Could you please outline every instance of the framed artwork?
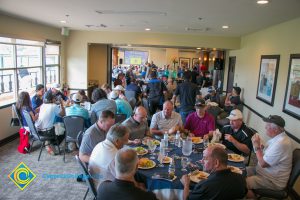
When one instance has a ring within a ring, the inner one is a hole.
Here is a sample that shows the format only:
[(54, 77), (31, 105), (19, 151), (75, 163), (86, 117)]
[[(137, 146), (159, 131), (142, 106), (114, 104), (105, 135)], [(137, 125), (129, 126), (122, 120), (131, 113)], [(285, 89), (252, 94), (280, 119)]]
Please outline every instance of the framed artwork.
[(192, 67), (191, 65), (192, 69), (195, 65), (199, 65), (200, 64), (199, 59), (200, 58), (192, 58)]
[(276, 84), (278, 72), (280, 57), (280, 55), (263, 55), (261, 56), (260, 69), (258, 83), (257, 89), (257, 93), (256, 98), (272, 106), (273, 107), (276, 88)]
[(180, 57), (179, 60), (179, 66), (182, 67), (189, 69), (190, 67), (190, 58), (186, 58)]
[(300, 54), (291, 54), (290, 57), (289, 65), (289, 69), (287, 79), (287, 80), (284, 103), (283, 108), (283, 112), (284, 112), (298, 119), (300, 119)]

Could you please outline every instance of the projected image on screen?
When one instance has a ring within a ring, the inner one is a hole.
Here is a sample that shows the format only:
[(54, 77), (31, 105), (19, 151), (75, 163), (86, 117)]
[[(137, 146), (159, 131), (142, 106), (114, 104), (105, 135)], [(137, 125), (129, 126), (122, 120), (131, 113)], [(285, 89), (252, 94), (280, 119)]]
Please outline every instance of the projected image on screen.
[(125, 64), (132, 65), (138, 65), (145, 64), (148, 60), (148, 52), (144, 51), (125, 51)]

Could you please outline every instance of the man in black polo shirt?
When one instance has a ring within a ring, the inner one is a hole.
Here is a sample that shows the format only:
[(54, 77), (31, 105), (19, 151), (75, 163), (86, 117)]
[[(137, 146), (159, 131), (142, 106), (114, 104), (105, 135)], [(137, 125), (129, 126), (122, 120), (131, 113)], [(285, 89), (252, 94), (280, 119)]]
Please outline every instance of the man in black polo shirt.
[(195, 111), (194, 108), (196, 98), (201, 98), (199, 89), (198, 89), (197, 85), (191, 82), (191, 71), (187, 71), (183, 73), (184, 82), (178, 85), (175, 92), (173, 96), (173, 100), (172, 100), (175, 106), (176, 99), (176, 95), (177, 97), (179, 94), (180, 101), (180, 105), (179, 112), (181, 116), (184, 125), (186, 121), (186, 117), (191, 113)]
[(232, 110), (230, 114), (227, 118), (231, 121), (229, 125), (225, 125), (221, 131), (222, 133), (223, 143), (227, 148), (231, 150), (235, 153), (240, 154), (249, 155), (251, 150), (253, 149), (251, 139), (254, 134), (254, 132), (245, 125), (243, 121), (243, 116), (240, 110), (236, 109)]
[(137, 169), (138, 158), (136, 152), (132, 149), (128, 149), (124, 148), (119, 150), (115, 157), (115, 165), (116, 179), (113, 181), (105, 181), (101, 183), (98, 189), (97, 195), (97, 199), (101, 200), (114, 199), (119, 200), (117, 199), (128, 200), (157, 200), (155, 194), (151, 192), (147, 192), (147, 191), (139, 187), (134, 177)]
[(210, 174), (206, 180), (201, 181), (195, 185), (194, 189), (189, 193), (190, 180), (188, 175), (184, 175), (181, 179), (181, 181), (184, 186), (183, 196), (183, 200), (195, 200), (204, 199), (217, 200), (222, 199), (226, 200), (237, 199), (241, 199), (245, 196), (247, 192), (247, 188), (245, 178), (240, 174), (232, 172), (227, 167), (227, 162), (228, 156), (226, 152), (222, 147), (214, 146), (209, 146), (203, 153), (203, 157), (202, 161), (204, 170), (205, 171)]

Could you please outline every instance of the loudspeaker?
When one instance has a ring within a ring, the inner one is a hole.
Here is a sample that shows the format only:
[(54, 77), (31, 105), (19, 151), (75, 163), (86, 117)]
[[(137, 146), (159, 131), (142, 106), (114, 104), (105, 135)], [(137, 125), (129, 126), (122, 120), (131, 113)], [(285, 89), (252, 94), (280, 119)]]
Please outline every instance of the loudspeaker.
[(61, 31), (61, 35), (65, 36), (69, 36), (69, 29), (66, 27), (62, 27)]
[(119, 60), (119, 64), (123, 64), (123, 59), (121, 57)]
[(220, 58), (215, 58), (214, 65), (214, 69), (217, 70), (223, 70), (224, 60)]

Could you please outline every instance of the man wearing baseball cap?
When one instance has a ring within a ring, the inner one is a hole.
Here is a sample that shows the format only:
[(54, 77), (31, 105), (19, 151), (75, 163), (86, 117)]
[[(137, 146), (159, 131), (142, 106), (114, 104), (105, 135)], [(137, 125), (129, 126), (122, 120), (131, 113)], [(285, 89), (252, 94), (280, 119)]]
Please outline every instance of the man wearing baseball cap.
[(82, 101), (82, 96), (78, 93), (76, 93), (72, 95), (72, 101), (73, 105), (65, 109), (66, 111), (66, 116), (79, 116), (84, 118), (85, 122), (85, 126), (87, 129), (90, 125), (89, 113), (88, 113), (87, 109), (84, 108), (80, 106), (80, 102)]
[(223, 135), (223, 144), (229, 149), (238, 154), (240, 154), (249, 155), (251, 150), (252, 150), (252, 144), (251, 139), (254, 133), (251, 129), (247, 127), (243, 121), (243, 116), (241, 111), (237, 109), (235, 109), (230, 112), (230, 114), (227, 118), (230, 120), (230, 124), (223, 127), (221, 131)]
[(261, 139), (257, 133), (252, 138), (253, 147), (257, 157), (258, 163), (256, 167), (247, 167), (247, 174), (248, 176), (246, 180), (247, 181), (248, 191), (247, 198), (255, 198), (255, 195), (252, 189), (264, 189), (281, 190), (285, 188), (287, 184), (290, 174), (292, 166), (292, 156), (293, 146), (290, 139), (284, 131), (285, 124), (285, 120), (281, 116), (275, 115), (271, 115), (268, 117), (262, 120), (267, 123), (265, 124), (266, 133), (271, 139), (266, 143), (265, 147), (263, 147)]

